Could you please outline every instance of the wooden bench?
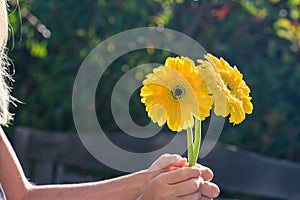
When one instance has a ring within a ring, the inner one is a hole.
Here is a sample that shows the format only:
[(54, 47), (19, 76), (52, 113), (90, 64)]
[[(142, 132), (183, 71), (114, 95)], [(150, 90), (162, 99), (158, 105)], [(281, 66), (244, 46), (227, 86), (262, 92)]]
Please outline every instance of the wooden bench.
[[(214, 180), (222, 190), (235, 193), (243, 194), (247, 194), (275, 199), (282, 199), (295, 200), (300, 199), (300, 165), (289, 161), (272, 158), (255, 153), (239, 149), (233, 146), (221, 144), (217, 144), (209, 155), (199, 161), (213, 170), (215, 175)], [(117, 173), (119, 172), (106, 166), (101, 163), (92, 156), (89, 153), (82, 144), (77, 134), (70, 134), (58, 132), (53, 132), (22, 127), (16, 127), (15, 134), (14, 147), (27, 177), (37, 184), (75, 182), (82, 182), (95, 180), (92, 176), (72, 174), (66, 170), (66, 166), (74, 166), (81, 169), (89, 169), (107, 173)], [(157, 142), (168, 141), (172, 134), (164, 134), (165, 136), (157, 138)], [(122, 133), (111, 135), (116, 139), (120, 138), (122, 142), (126, 142), (122, 137)], [(137, 148), (148, 148), (143, 145)]]

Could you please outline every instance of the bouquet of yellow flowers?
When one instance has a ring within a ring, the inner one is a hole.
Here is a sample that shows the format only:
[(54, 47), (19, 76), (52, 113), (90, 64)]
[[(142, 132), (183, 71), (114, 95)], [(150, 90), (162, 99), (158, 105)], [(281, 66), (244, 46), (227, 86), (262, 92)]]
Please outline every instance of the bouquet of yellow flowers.
[(143, 82), (143, 86), (140, 94), (141, 98), (141, 102), (145, 104), (148, 115), (153, 122), (161, 126), (167, 123), (168, 127), (173, 131), (179, 132), (183, 130), (187, 130), (188, 154), (188, 161), (190, 166), (194, 166), (197, 160), (201, 142), (201, 122), (210, 116), (212, 106), (216, 115), (224, 117), (230, 115), (229, 121), (234, 124), (240, 124), (245, 118), (246, 114), (251, 114), (253, 109), (250, 95), (249, 97), (250, 90), (243, 79), (243, 76), (236, 67), (232, 67), (222, 58), (219, 59), (211, 54), (206, 54), (203, 59), (197, 60), (198, 66), (190, 59), (186, 57), (171, 57), (167, 58), (164, 65), (154, 69), (152, 73), (148, 74)]

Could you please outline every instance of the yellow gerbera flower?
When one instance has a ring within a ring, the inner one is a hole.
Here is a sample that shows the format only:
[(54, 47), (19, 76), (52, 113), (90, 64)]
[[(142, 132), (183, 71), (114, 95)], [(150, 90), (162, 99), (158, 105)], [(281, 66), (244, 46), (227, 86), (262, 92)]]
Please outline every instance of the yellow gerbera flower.
[(231, 114), (229, 119), (231, 123), (238, 124), (242, 122), (245, 118), (245, 114), (252, 114), (253, 106), (251, 102), (251, 97), (249, 96), (250, 90), (243, 79), (243, 76), (236, 67), (232, 67), (222, 58), (219, 59), (214, 56), (210, 54), (207, 54), (204, 56), (206, 60), (198, 60), (199, 64), (199, 69), (201, 73), (205, 80), (213, 99), (214, 105), (214, 111), (217, 115), (225, 117)]
[(152, 73), (148, 74), (143, 82), (143, 86), (141, 89), (141, 102), (145, 104), (148, 115), (152, 120), (154, 122), (161, 126), (166, 123), (171, 130), (179, 132), (188, 128), (192, 128), (194, 125), (194, 121), (193, 116), (198, 119), (203, 120), (210, 115), (212, 103), (211, 97), (205, 84), (204, 80), (195, 66), (194, 62), (188, 58), (184, 57), (178, 57), (174, 58), (170, 57), (166, 60), (165, 65), (154, 69)]

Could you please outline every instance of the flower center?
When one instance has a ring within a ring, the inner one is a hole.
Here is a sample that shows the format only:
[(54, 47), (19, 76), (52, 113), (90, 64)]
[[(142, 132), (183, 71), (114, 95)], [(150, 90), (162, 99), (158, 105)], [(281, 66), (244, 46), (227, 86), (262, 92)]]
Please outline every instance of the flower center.
[(228, 81), (224, 81), (225, 84), (230, 93), (235, 96), (236, 95), (236, 91), (234, 89), (233, 85)]
[(174, 92), (175, 95), (178, 96), (182, 95), (182, 90), (180, 88), (176, 88)]
[(186, 93), (185, 88), (179, 85), (176, 85), (174, 89), (170, 91), (170, 94), (174, 100), (179, 100), (183, 98)]

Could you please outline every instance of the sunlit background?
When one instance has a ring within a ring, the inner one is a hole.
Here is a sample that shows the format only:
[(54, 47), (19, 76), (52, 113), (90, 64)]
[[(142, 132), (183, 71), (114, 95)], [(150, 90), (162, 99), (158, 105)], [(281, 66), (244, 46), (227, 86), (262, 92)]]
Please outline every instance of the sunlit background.
[[(9, 130), (13, 131), (15, 126), (27, 126), (41, 129), (67, 131), (75, 131), (72, 113), (71, 99), (74, 79), (82, 61), (95, 46), (109, 37), (126, 30), (139, 27), (160, 26), (172, 29), (184, 33), (196, 40), (208, 51), (219, 57), (223, 57), (230, 63), (238, 67), (250, 88), (254, 106), (254, 111), (252, 115), (248, 115), (245, 122), (232, 128), (227, 119), (220, 141), (223, 143), (235, 145), (242, 149), (254, 151), (269, 156), (300, 162), (300, 93), (299, 89), (300, 81), (300, 0), (288, 0), (284, 1), (276, 0), (201, 0), (197, 1), (183, 0), (147, 0), (143, 1), (135, 0), (87, 0), (83, 1), (41, 0), (10, 0), (9, 4), (11, 29), (10, 27), (9, 55), (13, 63), (15, 81), (13, 95), (24, 103), (17, 103), (18, 107), (10, 107), (15, 113), (15, 120)], [(99, 83), (95, 106), (99, 116), (99, 121), (107, 132), (113, 132), (118, 130), (111, 113), (110, 104), (111, 93), (114, 85), (121, 76), (132, 68), (139, 65), (152, 62), (163, 63), (169, 52), (149, 48), (126, 54), (115, 61), (105, 73)], [(130, 108), (133, 120), (138, 124), (143, 125), (149, 123), (144, 107), (140, 102), (138, 90), (131, 99)], [(144, 79), (145, 74), (137, 71), (136, 79)], [(109, 51), (115, 51), (114, 46), (110, 46)]]

